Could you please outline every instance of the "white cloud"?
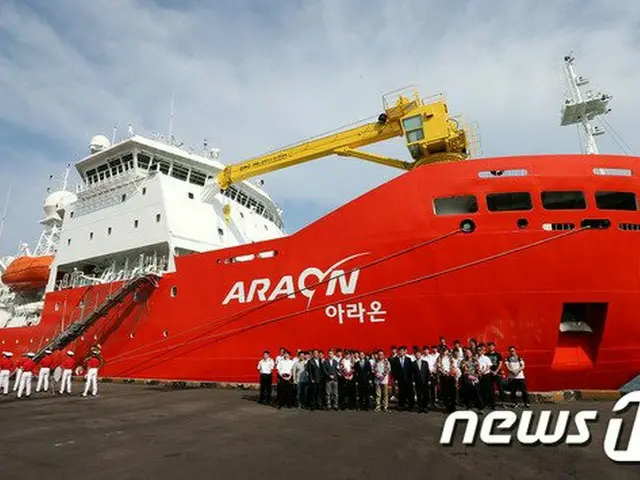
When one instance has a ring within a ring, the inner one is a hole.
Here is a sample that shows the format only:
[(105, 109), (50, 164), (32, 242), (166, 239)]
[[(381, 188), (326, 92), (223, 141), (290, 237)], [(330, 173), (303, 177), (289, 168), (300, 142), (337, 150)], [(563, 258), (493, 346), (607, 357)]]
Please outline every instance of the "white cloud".
[[(452, 111), (480, 123), (485, 155), (578, 151), (576, 132), (558, 127), (558, 109), (563, 89), (559, 68), (562, 56), (572, 48), (578, 56), (578, 68), (614, 95), (612, 122), (634, 147), (631, 127), (638, 104), (636, 89), (640, 79), (637, 24), (640, 19), (640, 8), (635, 1), (547, 2), (540, 8), (536, 2), (431, 2), (406, 0), (287, 2), (236, 2), (217, 9), (186, 1), (184, 10), (170, 10), (148, 1), (114, 0), (46, 2), (38, 12), (16, 0), (0, 2), (0, 122), (15, 135), (0, 147), (0, 195), (10, 183), (19, 183), (22, 200), (14, 205), (0, 250), (12, 248), (18, 241), (35, 236), (43, 185), (50, 173), (60, 173), (66, 163), (84, 155), (89, 137), (98, 132), (110, 133), (115, 122), (124, 131), (128, 122), (146, 131), (167, 131), (171, 92), (176, 91), (175, 128), (181, 140), (198, 146), (204, 137), (222, 149), (224, 162), (231, 163), (380, 112), (380, 94), (409, 83), (418, 83), (424, 95), (445, 91)], [(268, 190), (286, 209), (295, 202), (309, 206), (309, 216), (292, 206), (288, 223), (298, 226), (391, 177), (397, 172), (347, 159), (329, 158), (266, 176)], [(401, 140), (374, 149), (385, 154), (406, 157)], [(604, 150), (617, 151), (610, 138), (600, 142)]]

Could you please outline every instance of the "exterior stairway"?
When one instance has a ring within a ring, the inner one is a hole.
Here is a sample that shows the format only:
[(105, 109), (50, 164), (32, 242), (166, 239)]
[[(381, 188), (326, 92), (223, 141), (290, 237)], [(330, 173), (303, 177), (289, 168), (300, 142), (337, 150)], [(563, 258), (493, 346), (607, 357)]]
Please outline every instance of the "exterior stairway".
[(621, 390), (620, 391), (623, 395), (631, 392), (634, 391), (640, 390), (640, 374), (619, 389)]
[(113, 293), (108, 295), (100, 305), (99, 305), (86, 316), (75, 322), (70, 324), (67, 328), (59, 333), (36, 353), (34, 360), (39, 361), (44, 355), (45, 350), (56, 350), (64, 348), (79, 337), (100, 319), (104, 317), (114, 307), (124, 300), (128, 294), (132, 293), (145, 284), (150, 284), (156, 286), (160, 276), (155, 273), (149, 273), (144, 275), (132, 278), (125, 283), (117, 290)]

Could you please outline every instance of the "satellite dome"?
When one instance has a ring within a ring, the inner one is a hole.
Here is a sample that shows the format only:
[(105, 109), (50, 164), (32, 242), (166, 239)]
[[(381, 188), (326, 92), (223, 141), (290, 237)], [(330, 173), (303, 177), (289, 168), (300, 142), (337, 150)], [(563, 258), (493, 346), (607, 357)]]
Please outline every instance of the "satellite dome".
[(107, 137), (103, 135), (97, 135), (92, 137), (89, 147), (91, 154), (96, 153), (110, 147), (111, 143)]
[(56, 219), (61, 219), (64, 213), (69, 206), (77, 201), (77, 197), (74, 193), (62, 190), (51, 193), (45, 200), (43, 208), (45, 215), (45, 219), (55, 218)]

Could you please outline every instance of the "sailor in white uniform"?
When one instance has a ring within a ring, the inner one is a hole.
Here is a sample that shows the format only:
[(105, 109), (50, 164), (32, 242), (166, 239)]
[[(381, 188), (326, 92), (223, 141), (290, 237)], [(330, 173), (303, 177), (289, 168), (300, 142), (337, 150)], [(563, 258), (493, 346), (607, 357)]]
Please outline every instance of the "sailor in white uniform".
[(26, 353), (27, 359), (23, 362), (22, 367), (23, 371), (21, 377), (19, 387), (17, 393), (17, 398), (21, 398), (24, 392), (26, 395), (26, 397), (30, 397), (31, 393), (32, 382), (33, 372), (37, 367), (33, 359), (35, 357), (35, 353), (31, 352)]
[(74, 352), (70, 350), (66, 352), (67, 354), (67, 359), (62, 363), (63, 370), (60, 389), (59, 393), (64, 394), (66, 389), (66, 393), (70, 395), (71, 393), (71, 383), (73, 374), (73, 370), (76, 365), (74, 358)]
[[(20, 384), (21, 379), (23, 371), (22, 364), (25, 360), (25, 358), (23, 358), (16, 362), (15, 380), (14, 382), (13, 391), (15, 392), (17, 391)], [(27, 355), (23, 354), (23, 357)]]
[(11, 359), (14, 353), (6, 351), (2, 353), (4, 357), (0, 361), (0, 390), (3, 395), (7, 395), (9, 390), (10, 382), (10, 376), (13, 369), (13, 363)]
[(36, 388), (36, 392), (39, 392), (42, 388), (44, 391), (48, 391), (49, 385), (50, 369), (51, 371), (52, 361), (51, 357), (52, 351), (47, 349), (45, 352), (45, 356), (40, 362), (39, 366), (40, 366), (37, 384)]

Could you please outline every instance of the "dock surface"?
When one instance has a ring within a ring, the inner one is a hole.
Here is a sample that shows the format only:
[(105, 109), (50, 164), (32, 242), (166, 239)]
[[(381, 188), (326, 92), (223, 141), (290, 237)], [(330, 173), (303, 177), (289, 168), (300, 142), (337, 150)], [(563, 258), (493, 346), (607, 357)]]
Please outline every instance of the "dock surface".
[[(374, 413), (370, 412), (282, 410), (256, 404), (254, 392), (217, 389), (174, 389), (141, 385), (101, 384), (99, 397), (80, 397), (76, 383), (73, 397), (61, 397), (41, 393), (32, 398), (19, 400), (13, 396), (0, 398), (2, 477), (6, 478), (161, 479), (239, 479), (250, 478), (323, 479), (327, 480), (350, 479), (441, 478), (445, 479), (518, 478), (586, 479), (591, 478), (640, 479), (640, 465), (617, 465), (605, 456), (602, 444), (613, 402), (577, 402), (565, 405), (535, 405), (534, 409), (598, 409), (601, 419), (592, 425), (593, 441), (585, 447), (549, 446), (524, 447), (515, 443), (508, 447), (463, 446), (459, 439), (455, 445), (446, 448), (438, 443), (446, 415), (436, 411), (425, 415), (409, 412)], [(634, 408), (627, 415), (629, 428), (636, 412)]]

